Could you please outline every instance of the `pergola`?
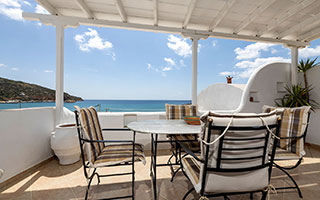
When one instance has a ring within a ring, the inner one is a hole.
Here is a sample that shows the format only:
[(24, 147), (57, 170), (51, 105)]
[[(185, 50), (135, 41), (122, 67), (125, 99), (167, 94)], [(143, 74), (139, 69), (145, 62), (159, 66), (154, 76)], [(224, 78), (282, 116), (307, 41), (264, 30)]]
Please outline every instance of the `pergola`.
[(51, 14), (23, 13), (24, 19), (41, 21), (44, 24), (56, 26), (56, 124), (58, 124), (62, 115), (63, 106), (64, 78), (64, 29), (68, 27), (77, 27), (80, 25), (86, 25), (102, 27), (106, 27), (168, 33), (177, 33), (192, 40), (192, 103), (197, 105), (197, 56), (198, 40), (210, 37), (282, 44), (287, 47), (291, 48), (292, 67), (291, 68), (291, 79), (292, 83), (297, 83), (297, 77), (298, 48), (306, 47), (310, 41), (314, 40), (320, 37), (320, 0), (36, 0)]

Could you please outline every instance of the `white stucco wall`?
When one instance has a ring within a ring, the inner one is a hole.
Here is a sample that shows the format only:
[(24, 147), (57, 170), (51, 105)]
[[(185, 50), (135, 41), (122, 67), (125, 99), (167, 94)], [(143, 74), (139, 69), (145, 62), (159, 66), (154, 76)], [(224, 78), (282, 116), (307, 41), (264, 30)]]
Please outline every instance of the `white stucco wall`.
[(54, 128), (54, 108), (50, 107), (45, 108), (32, 108), (20, 109), (0, 110), (0, 162), (0, 166), (5, 172), (3, 176), (0, 180), (2, 182), (15, 175), (31, 167), (52, 156), (52, 152), (50, 148), (50, 135)]
[[(47, 108), (34, 108), (18, 109), (0, 110), (0, 125), (1, 129), (0, 136), (0, 168), (5, 171), (4, 176), (0, 179), (0, 183), (37, 164), (53, 155), (50, 145), (51, 132), (54, 131), (55, 110), (52, 106)], [(165, 119), (165, 112), (154, 112), (114, 113), (100, 112), (98, 113), (102, 128), (123, 128), (125, 121), (136, 120), (161, 119)], [(105, 139), (131, 139), (133, 135), (129, 132), (104, 132)], [(136, 133), (136, 141), (145, 145), (145, 149), (150, 149), (150, 135)], [(63, 119), (62, 123), (75, 123), (74, 113), (64, 107)], [(169, 148), (169, 145), (160, 145), (158, 149), (165, 148)], [(126, 120), (124, 116), (127, 114), (131, 115)], [(132, 118), (132, 115), (136, 115), (137, 116)], [(160, 138), (165, 139), (165, 137)]]
[(198, 108), (200, 112), (201, 113), (205, 111), (211, 110), (218, 111), (234, 110), (238, 108), (242, 97), (243, 91), (246, 85), (244, 84), (231, 84), (221, 83), (217, 83), (209, 86), (205, 89), (200, 92), (198, 96)]
[[(285, 95), (283, 90), (284, 86), (290, 83), (290, 63), (273, 63), (261, 67), (255, 71), (248, 81), (246, 88), (244, 91), (239, 108), (235, 112), (243, 112), (260, 113), (263, 105), (275, 105), (274, 100)], [(250, 101), (250, 97), (252, 97), (254, 101)]]
[[(315, 112), (311, 112), (310, 121), (310, 123), (308, 129), (307, 142), (320, 145), (320, 109), (316, 109)], [(306, 72), (308, 73), (307, 74), (308, 82), (313, 88), (311, 92), (311, 98), (315, 100), (319, 103), (320, 103), (320, 67), (315, 67)], [(302, 76), (299, 76), (299, 81), (304, 84), (303, 78)]]

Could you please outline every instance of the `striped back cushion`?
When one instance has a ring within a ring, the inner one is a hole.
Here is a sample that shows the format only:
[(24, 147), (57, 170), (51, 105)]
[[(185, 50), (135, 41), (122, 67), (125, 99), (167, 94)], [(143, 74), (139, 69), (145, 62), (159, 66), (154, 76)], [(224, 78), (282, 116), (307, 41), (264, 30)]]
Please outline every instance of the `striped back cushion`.
[[(265, 105), (262, 109), (263, 112), (269, 112), (275, 110), (276, 110), (279, 115), (282, 118), (281, 122), (280, 133), (280, 137), (292, 137), (292, 136), (296, 137), (300, 136), (304, 134), (306, 130), (308, 121), (308, 117), (311, 107), (309, 106), (305, 106), (293, 108), (288, 108), (267, 106)], [(285, 150), (296, 154), (299, 156), (303, 156), (305, 155), (304, 146), (304, 142), (303, 138), (298, 138), (300, 139), (281, 139), (279, 143), (278, 144), (279, 147)]]
[[(92, 140), (103, 140), (103, 137), (101, 127), (99, 122), (97, 113), (94, 107), (85, 108), (81, 108), (77, 107), (77, 111), (79, 112), (80, 116), (80, 122), (82, 130), (84, 134), (85, 139)], [(104, 148), (105, 147), (104, 143), (99, 143), (95, 142), (87, 145), (86, 147), (88, 159), (91, 163), (95, 163), (94, 162), (100, 154)]]
[(166, 118), (169, 120), (178, 120), (182, 119), (186, 116), (197, 116), (197, 106), (193, 105), (175, 105), (167, 104), (165, 105), (166, 109)]

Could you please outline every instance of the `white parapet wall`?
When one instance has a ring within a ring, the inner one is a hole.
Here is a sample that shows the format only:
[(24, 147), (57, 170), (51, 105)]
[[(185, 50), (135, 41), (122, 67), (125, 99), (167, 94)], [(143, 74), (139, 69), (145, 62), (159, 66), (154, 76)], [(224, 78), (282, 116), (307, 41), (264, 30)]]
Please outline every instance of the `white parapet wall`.
[[(0, 110), (0, 125), (1, 129), (0, 136), (0, 168), (4, 170), (5, 174), (1, 177), (0, 182), (1, 183), (35, 165), (53, 156), (53, 151), (51, 150), (50, 141), (51, 134), (54, 130), (55, 120), (55, 107), (46, 107), (44, 108), (34, 108), (16, 109)], [(125, 124), (131, 121), (159, 119), (165, 119), (165, 112), (137, 112), (123, 113), (98, 112), (99, 118), (102, 128), (123, 128)], [(132, 133), (127, 131), (123, 132), (104, 132), (105, 139), (127, 139), (132, 138)], [(150, 135), (136, 133), (136, 141), (145, 145), (145, 149), (150, 149)], [(64, 107), (63, 114), (63, 118), (62, 123), (75, 123), (74, 113)], [(170, 145), (160, 145), (158, 149), (168, 149)], [(163, 135), (162, 139), (166, 139)]]
[(20, 109), (0, 110), (0, 125), (1, 129), (0, 134), (0, 168), (4, 170), (4, 174), (0, 181), (0, 183), (25, 170), (47, 159), (53, 155), (50, 146), (50, 137), (51, 133), (54, 129), (54, 124), (55, 116), (53, 107), (46, 107), (42, 108), (32, 108)]
[[(123, 128), (127, 123), (132, 121), (149, 120), (166, 119), (165, 112), (98, 112), (100, 124), (102, 128)], [(114, 140), (123, 139), (132, 139), (132, 132), (128, 131), (103, 131), (103, 135), (105, 139), (116, 139)], [(151, 141), (150, 135), (146, 134), (136, 133), (136, 142), (143, 144), (145, 148), (145, 150), (149, 150)], [(75, 123), (75, 118), (73, 113), (69, 109), (64, 108), (64, 116), (63, 123)], [(159, 145), (159, 149), (168, 149), (170, 145)], [(166, 139), (165, 136), (160, 136), (159, 139)]]
[(202, 113), (209, 110), (214, 111), (226, 111), (235, 110), (239, 107), (242, 96), (246, 85), (244, 84), (231, 84), (221, 83), (217, 83), (209, 86), (205, 89), (200, 92), (198, 96), (198, 108), (200, 112), (201, 113)]

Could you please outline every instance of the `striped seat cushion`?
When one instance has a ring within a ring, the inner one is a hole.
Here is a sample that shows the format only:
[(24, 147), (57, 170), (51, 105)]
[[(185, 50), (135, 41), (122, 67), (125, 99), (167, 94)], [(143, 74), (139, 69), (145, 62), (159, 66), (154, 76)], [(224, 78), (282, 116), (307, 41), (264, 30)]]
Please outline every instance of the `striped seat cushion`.
[[(199, 152), (200, 150), (200, 143), (197, 139), (198, 135), (194, 134), (177, 134), (179, 135), (175, 135), (171, 136), (173, 141), (177, 140), (177, 141), (194, 140), (192, 141), (188, 141), (183, 143), (187, 146), (187, 148), (194, 152)], [(174, 142), (172, 142), (172, 149), (175, 150), (176, 148), (176, 143)]]
[[(117, 164), (119, 164), (132, 161), (132, 152), (133, 148), (132, 144), (113, 144), (111, 145), (106, 145), (99, 156), (97, 158), (94, 164), (95, 167), (99, 167)], [(143, 146), (140, 144), (135, 144), (135, 161), (142, 161), (145, 165), (145, 157), (143, 149)]]
[(186, 156), (188, 157), (183, 158), (181, 162), (182, 162), (183, 168), (184, 170), (191, 182), (196, 188), (199, 187), (198, 183), (199, 185), (200, 166), (199, 162), (192, 157), (190, 156)]
[[(308, 122), (308, 115), (310, 111), (311, 107), (309, 106), (305, 106), (294, 108), (283, 108), (268, 106), (264, 105), (262, 109), (263, 112), (269, 112), (275, 110), (281, 118), (281, 124), (279, 133), (280, 137), (298, 137), (305, 134)], [(303, 138), (296, 139), (296, 138), (290, 139), (281, 139), (277, 146), (289, 152), (296, 154), (301, 157), (305, 155), (304, 146), (304, 142)]]
[(293, 153), (291, 152), (278, 147), (277, 146), (275, 157), (274, 159), (279, 161), (282, 160), (297, 160), (301, 157), (299, 156), (295, 153)]

